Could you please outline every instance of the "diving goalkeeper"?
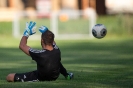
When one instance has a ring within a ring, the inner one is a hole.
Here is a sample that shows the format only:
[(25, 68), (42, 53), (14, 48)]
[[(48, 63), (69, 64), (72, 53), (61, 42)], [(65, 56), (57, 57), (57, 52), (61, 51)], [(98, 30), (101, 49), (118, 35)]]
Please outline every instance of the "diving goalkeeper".
[(41, 42), (42, 50), (38, 50), (34, 49), (27, 45), (27, 41), (29, 36), (35, 34), (35, 27), (36, 23), (31, 21), (30, 23), (26, 23), (26, 30), (25, 30), (20, 42), (19, 47), (25, 54), (29, 55), (32, 59), (33, 60), (35, 60), (37, 65), (37, 70), (31, 71), (32, 72), (18, 73), (12, 73), (7, 75), (6, 80), (9, 82), (28, 82), (45, 81), (53, 81), (57, 79), (59, 77), (60, 73), (67, 79), (72, 79), (73, 77), (73, 73), (67, 73), (66, 69), (63, 66), (61, 62), (61, 53), (59, 49), (54, 41), (54, 34), (45, 26), (41, 26), (39, 29), (39, 30), (41, 33)]

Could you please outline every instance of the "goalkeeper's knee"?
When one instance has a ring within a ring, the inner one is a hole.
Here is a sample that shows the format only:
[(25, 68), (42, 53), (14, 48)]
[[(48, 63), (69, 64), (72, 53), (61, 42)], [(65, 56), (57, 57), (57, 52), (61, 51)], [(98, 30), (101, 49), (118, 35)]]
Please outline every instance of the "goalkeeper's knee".
[(9, 74), (6, 78), (7, 81), (9, 82), (13, 82), (14, 80), (14, 78), (15, 74)]

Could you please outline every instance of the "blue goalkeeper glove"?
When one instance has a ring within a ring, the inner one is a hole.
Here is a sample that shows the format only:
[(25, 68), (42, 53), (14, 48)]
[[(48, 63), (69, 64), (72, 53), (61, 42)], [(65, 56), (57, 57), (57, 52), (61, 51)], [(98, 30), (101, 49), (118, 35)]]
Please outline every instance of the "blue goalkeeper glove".
[(42, 33), (46, 32), (48, 29), (46, 26), (41, 26), (40, 28), (39, 26), (39, 31)]
[(36, 22), (34, 22), (30, 21), (30, 23), (26, 22), (26, 28), (24, 32), (23, 36), (30, 37), (28, 36), (32, 35), (36, 33), (35, 30), (36, 26), (35, 28)]

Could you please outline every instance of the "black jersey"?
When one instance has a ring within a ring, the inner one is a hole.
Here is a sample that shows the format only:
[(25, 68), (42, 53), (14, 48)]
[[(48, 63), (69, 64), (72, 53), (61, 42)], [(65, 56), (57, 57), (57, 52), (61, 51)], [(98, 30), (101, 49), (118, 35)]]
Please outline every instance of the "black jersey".
[(37, 68), (38, 76), (39, 80), (43, 80), (42, 81), (46, 80), (50, 80), (56, 78), (54, 79), (58, 78), (58, 77), (60, 73), (60, 65), (61, 57), (61, 53), (59, 49), (56, 45), (53, 45), (53, 47), (54, 47), (52, 51), (50, 51), (46, 49), (41, 50), (37, 50), (30, 48), (29, 50), (30, 56), (31, 56), (33, 60), (35, 60), (37, 64)]

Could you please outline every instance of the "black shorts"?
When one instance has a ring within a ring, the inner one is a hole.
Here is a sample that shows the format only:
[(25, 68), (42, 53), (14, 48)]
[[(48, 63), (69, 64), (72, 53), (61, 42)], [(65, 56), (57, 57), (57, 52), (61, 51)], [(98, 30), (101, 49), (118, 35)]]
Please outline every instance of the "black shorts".
[(23, 73), (16, 73), (14, 77), (14, 82), (34, 82), (39, 81), (38, 78), (37, 74), (37, 70), (35, 71)]
[(16, 73), (14, 77), (14, 82), (31, 82), (44, 81), (52, 81), (56, 80), (59, 76), (60, 73), (56, 74), (55, 73), (49, 76), (45, 76), (45, 77), (39, 79), (38, 74), (36, 69), (35, 71), (23, 73)]

